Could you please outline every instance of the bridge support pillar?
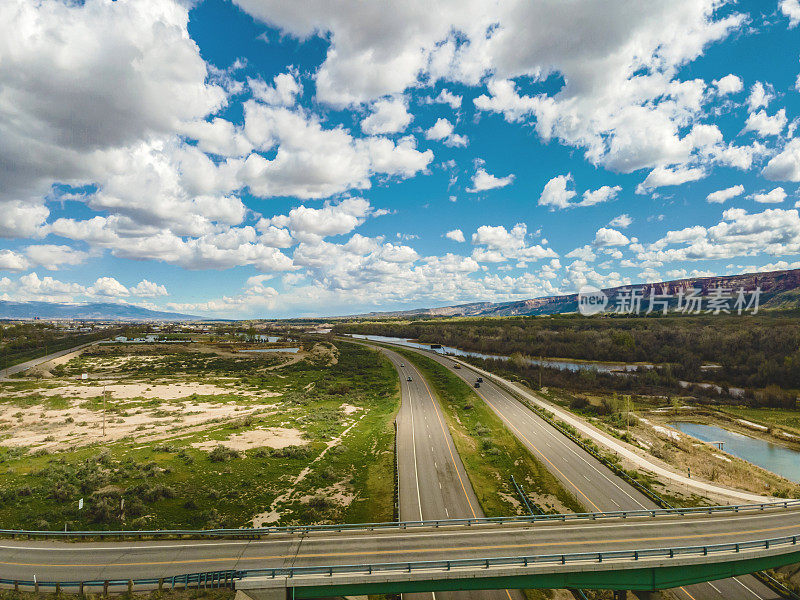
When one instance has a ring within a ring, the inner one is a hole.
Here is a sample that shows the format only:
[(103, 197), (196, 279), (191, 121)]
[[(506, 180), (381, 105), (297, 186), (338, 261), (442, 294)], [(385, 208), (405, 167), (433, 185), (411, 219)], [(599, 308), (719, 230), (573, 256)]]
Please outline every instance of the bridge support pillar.
[(273, 588), (251, 589), (243, 590), (238, 588), (234, 600), (289, 600), (288, 588), (280, 587), (271, 587)]

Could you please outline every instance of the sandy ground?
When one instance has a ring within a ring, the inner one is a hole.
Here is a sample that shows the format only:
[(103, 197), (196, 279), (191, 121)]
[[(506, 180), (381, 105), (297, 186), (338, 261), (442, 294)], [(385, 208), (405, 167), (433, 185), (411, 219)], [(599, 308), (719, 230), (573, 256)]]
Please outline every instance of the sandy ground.
[[(221, 387), (217, 385), (194, 382), (173, 383), (169, 384), (135, 383), (129, 383), (121, 384), (111, 383), (103, 385), (94, 381), (84, 384), (74, 384), (50, 388), (39, 392), (45, 396), (61, 396), (67, 398), (75, 398), (86, 399), (101, 396), (105, 390), (110, 392), (112, 398), (121, 399), (141, 398), (150, 399), (175, 400), (196, 394), (206, 396), (217, 395), (236, 394), (244, 396), (251, 396), (256, 395), (251, 392), (230, 388)], [(279, 396), (279, 393), (269, 392), (258, 392), (259, 397)]]
[(43, 410), (41, 406), (22, 408), (15, 406), (7, 406), (0, 409), (0, 439), (0, 446), (42, 448), (52, 451), (68, 449), (89, 445), (100, 441), (111, 442), (130, 436), (136, 439), (151, 441), (179, 436), (188, 429), (197, 428), (214, 421), (236, 419), (253, 413), (274, 412), (275, 406), (270, 405), (240, 406), (189, 401), (179, 404), (168, 404), (157, 407), (128, 411), (121, 415), (108, 412), (106, 420), (106, 434), (102, 435), (102, 412), (79, 407), (80, 402), (74, 402), (69, 408), (61, 410)]
[(289, 446), (303, 445), (307, 443), (302, 437), (302, 432), (296, 429), (276, 427), (274, 428), (256, 429), (232, 435), (225, 440), (209, 440), (191, 444), (196, 448), (210, 450), (219, 444), (238, 451), (245, 451), (259, 447), (283, 448)]
[(321, 453), (302, 470), (294, 480), (289, 488), (282, 494), (275, 498), (267, 511), (257, 515), (253, 519), (253, 527), (258, 528), (277, 522), (280, 519), (281, 513), (278, 506), (285, 503), (295, 494), (297, 485), (302, 482), (311, 470), (313, 464), (317, 462), (324, 457), (327, 452), (333, 447), (339, 445), (348, 432), (353, 428), (364, 415), (361, 415), (338, 436), (330, 440)]

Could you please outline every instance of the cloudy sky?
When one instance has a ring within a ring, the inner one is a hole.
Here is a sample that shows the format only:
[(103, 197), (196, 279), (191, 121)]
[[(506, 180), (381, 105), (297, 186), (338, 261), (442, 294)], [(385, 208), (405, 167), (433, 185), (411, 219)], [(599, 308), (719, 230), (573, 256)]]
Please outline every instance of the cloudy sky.
[(575, 291), (586, 282), (600, 287), (690, 276), (800, 267), (800, 0), (450, 0), (362, 1), (350, 0), (2, 0), (0, 9), (0, 297), (7, 300), (112, 301), (206, 315), (231, 317), (324, 315), (450, 304), (478, 300), (501, 301)]

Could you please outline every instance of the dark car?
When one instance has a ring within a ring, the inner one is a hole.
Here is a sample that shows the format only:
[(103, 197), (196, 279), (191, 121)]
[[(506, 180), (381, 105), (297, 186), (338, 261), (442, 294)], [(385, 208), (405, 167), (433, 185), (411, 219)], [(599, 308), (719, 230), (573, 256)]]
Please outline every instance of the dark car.
[(481, 383), (483, 382), (483, 378), (482, 377), (478, 377), (476, 381), (478, 382), (476, 383)]
[(479, 382), (475, 382), (474, 385), (475, 388), (479, 388), (480, 387), (480, 383)]
[(411, 382), (412, 381), (412, 377), (410, 376), (408, 376), (407, 379), (407, 381)]

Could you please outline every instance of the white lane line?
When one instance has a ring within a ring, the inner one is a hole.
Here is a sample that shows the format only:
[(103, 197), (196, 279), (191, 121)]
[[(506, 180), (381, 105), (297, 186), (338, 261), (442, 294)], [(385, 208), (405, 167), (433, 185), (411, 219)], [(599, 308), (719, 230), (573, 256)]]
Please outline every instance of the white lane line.
[(766, 600), (762, 598), (762, 597), (749, 587), (743, 583), (738, 579), (738, 578), (734, 577), (732, 579), (745, 589), (751, 593), (754, 597), (759, 599), (760, 600)]
[(708, 585), (713, 589), (721, 596), (724, 598), (724, 596), (719, 588), (718, 588), (713, 584), (710, 582), (708, 582)]
[(423, 520), (422, 510), (418, 472), (417, 458), (414, 428), (414, 419), (413, 406), (410, 398), (411, 394), (411, 387), (408, 385), (409, 395), (409, 407), (411, 418), (412, 442), (414, 466), (414, 470), (416, 487), (416, 491), (418, 502), (419, 521)]
[[(639, 507), (644, 508), (648, 508), (614, 481), (609, 478), (592, 463), (581, 455), (560, 433), (553, 431), (551, 426), (534, 418), (535, 413), (528, 409), (512, 396), (498, 386), (492, 386), (500, 396), (509, 406), (506, 407), (507, 410), (512, 407), (522, 413), (522, 417), (538, 429), (542, 430), (559, 444), (576, 457), (588, 467), (597, 473), (626, 496)], [(507, 420), (510, 418), (498, 407), (496, 410)], [(569, 464), (569, 461), (563, 455), (559, 457), (564, 463)], [(616, 507), (621, 507), (618, 503), (612, 501)], [(552, 448), (552, 447), (545, 439), (545, 444)]]
[[(523, 418), (555, 440), (566, 450), (583, 462), (587, 467), (594, 471), (614, 487), (620, 491), (639, 507), (645, 509), (649, 508), (621, 487), (618, 483), (607, 476), (604, 472), (599, 469), (588, 459), (583, 457), (575, 447), (558, 432), (554, 430), (550, 425), (543, 421), (539, 422), (538, 417), (529, 409), (523, 405), (513, 397), (509, 398), (507, 393), (499, 389), (500, 394), (507, 398), (510, 403), (522, 413)], [(567, 459), (562, 456), (562, 460), (566, 463), (568, 463)], [(617, 506), (620, 504), (613, 503)]]

